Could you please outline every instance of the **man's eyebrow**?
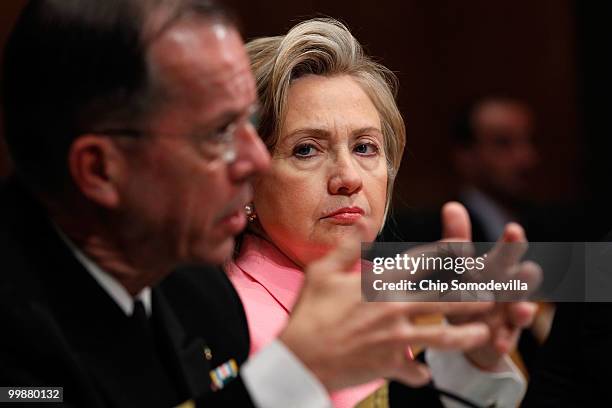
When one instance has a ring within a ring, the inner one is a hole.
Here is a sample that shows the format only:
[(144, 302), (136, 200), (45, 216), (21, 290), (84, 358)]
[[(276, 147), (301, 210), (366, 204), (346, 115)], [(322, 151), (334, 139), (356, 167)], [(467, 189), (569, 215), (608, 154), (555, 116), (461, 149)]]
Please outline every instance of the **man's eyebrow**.
[(246, 115), (250, 115), (257, 111), (258, 107), (259, 107), (258, 103), (252, 103), (246, 110), (240, 111), (231, 110), (223, 113), (217, 117), (210, 123), (206, 124), (202, 124), (196, 127), (195, 131), (210, 131), (223, 130), (236, 121), (240, 119)]
[(230, 124), (239, 119), (243, 114), (242, 112), (233, 111), (225, 112), (213, 121), (213, 126), (210, 127), (214, 130), (227, 128), (226, 127)]

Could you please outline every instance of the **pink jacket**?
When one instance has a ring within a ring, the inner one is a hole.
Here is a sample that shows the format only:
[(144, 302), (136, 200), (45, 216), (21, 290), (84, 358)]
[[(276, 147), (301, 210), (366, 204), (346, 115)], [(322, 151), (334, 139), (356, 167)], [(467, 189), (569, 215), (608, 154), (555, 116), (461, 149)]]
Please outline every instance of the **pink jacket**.
[[(244, 239), (240, 253), (236, 260), (227, 265), (228, 274), (243, 302), (249, 326), (251, 341), (250, 354), (254, 353), (275, 339), (286, 323), (304, 280), (303, 271), (270, 243), (251, 234), (247, 234)], [(383, 384), (383, 379), (332, 393), (331, 398), (335, 407), (344, 408), (352, 407), (372, 393)]]

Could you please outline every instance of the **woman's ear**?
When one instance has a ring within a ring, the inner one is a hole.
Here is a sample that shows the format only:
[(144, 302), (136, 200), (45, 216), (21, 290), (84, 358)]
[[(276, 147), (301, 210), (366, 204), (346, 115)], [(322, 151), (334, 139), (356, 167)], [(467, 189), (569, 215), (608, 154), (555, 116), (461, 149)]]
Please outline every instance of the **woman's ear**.
[(118, 147), (111, 138), (90, 134), (85, 134), (77, 138), (70, 147), (68, 155), (68, 164), (70, 173), (77, 188), (86, 198), (103, 207), (110, 208), (116, 208), (120, 203), (119, 187), (127, 172), (127, 163), (123, 152)]

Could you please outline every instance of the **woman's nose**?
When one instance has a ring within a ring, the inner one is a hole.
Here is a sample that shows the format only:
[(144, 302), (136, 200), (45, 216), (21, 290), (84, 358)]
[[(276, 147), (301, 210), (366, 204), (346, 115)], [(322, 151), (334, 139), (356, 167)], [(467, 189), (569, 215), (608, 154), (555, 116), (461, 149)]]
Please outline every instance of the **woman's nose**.
[(355, 162), (349, 152), (337, 154), (336, 160), (331, 163), (330, 175), (328, 183), (329, 192), (332, 194), (351, 195), (361, 190), (362, 186), (362, 178)]

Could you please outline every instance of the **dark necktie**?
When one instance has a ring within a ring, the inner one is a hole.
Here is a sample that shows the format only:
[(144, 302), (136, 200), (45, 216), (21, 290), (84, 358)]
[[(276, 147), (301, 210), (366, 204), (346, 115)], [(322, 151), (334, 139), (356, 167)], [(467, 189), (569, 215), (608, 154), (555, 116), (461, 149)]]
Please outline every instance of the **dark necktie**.
[(167, 361), (170, 357), (166, 355), (164, 347), (158, 344), (158, 337), (155, 329), (156, 325), (153, 318), (148, 316), (143, 302), (139, 299), (135, 299), (134, 304), (133, 312), (130, 317), (130, 321), (134, 334), (132, 340), (138, 344), (139, 354), (145, 361), (141, 363), (145, 370), (149, 370), (150, 374), (147, 378), (150, 379), (146, 387), (155, 391), (149, 391), (149, 393), (153, 392), (157, 397), (158, 406), (173, 406), (177, 405), (179, 400), (187, 398), (179, 398), (180, 393), (173, 374), (172, 365)]
[(147, 337), (151, 337), (151, 329), (149, 319), (147, 315), (145, 307), (143, 303), (140, 299), (134, 300), (134, 306), (132, 315), (131, 319), (135, 326), (143, 332)]

